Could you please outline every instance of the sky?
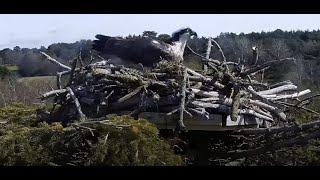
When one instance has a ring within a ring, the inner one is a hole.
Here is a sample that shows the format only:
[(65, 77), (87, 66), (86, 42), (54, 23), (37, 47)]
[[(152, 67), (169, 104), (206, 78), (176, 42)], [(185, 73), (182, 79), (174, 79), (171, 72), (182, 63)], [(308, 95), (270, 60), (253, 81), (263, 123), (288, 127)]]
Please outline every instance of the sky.
[(316, 30), (320, 29), (320, 14), (222, 14), (9, 14), (0, 14), (0, 49), (18, 46), (22, 48), (39, 48), (41, 45), (46, 47), (51, 44), (61, 42), (72, 43), (81, 39), (94, 39), (95, 34), (102, 34), (112, 36), (126, 36), (130, 34), (140, 34), (146, 30), (156, 31), (160, 34), (169, 34), (182, 27), (189, 27), (196, 31), (199, 36), (210, 36), (214, 37), (218, 35), (222, 32), (245, 33), (266, 31), (272, 31), (277, 29), (288, 30)]

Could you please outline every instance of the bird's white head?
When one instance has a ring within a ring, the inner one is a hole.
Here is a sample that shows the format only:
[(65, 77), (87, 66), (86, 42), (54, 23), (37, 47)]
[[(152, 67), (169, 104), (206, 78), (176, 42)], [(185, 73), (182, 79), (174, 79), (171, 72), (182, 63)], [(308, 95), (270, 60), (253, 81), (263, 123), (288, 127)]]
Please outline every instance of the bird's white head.
[(197, 33), (190, 28), (186, 27), (184, 28), (182, 28), (172, 33), (172, 38), (171, 36), (172, 44), (172, 49), (174, 53), (180, 59), (184, 58), (183, 57), (184, 50), (187, 42), (190, 38), (197, 37)]
[(189, 27), (186, 27), (182, 28), (172, 33), (172, 38), (174, 41), (178, 41), (182, 39), (187, 39), (199, 36), (197, 34), (197, 33), (190, 28)]

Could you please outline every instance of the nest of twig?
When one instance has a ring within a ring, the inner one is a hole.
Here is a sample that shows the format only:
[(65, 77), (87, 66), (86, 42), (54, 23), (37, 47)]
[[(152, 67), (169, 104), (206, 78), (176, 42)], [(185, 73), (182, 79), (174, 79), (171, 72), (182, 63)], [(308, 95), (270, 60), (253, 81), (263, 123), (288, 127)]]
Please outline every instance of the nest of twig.
[[(249, 68), (243, 68), (243, 65), (231, 62), (221, 62), (216, 60), (204, 58), (203, 60), (210, 69), (204, 72), (197, 72), (192, 70), (177, 62), (167, 61), (161, 61), (155, 68), (146, 70), (141, 70), (110, 64), (105, 61), (90, 64), (84, 67), (76, 68), (77, 63), (77, 59), (74, 60), (73, 65), (68, 71), (59, 72), (57, 76), (57, 89), (44, 94), (40, 99), (44, 100), (50, 97), (55, 97), (55, 103), (60, 105), (61, 113), (65, 115), (67, 119), (84, 119), (87, 117), (100, 117), (112, 113), (116, 113), (122, 111), (132, 111), (131, 116), (138, 116), (140, 112), (160, 112), (169, 114), (180, 113), (178, 123), (180, 127), (184, 127), (183, 118), (183, 114), (209, 119), (209, 114), (223, 114), (229, 116), (232, 121), (237, 121), (241, 116), (255, 118), (261, 127), (268, 127), (274, 123), (287, 121), (287, 115), (283, 112), (285, 107), (290, 106), (294, 106), (302, 108), (300, 105), (291, 104), (284, 101), (289, 99), (294, 101), (299, 97), (311, 92), (308, 90), (298, 92), (297, 87), (289, 81), (281, 82), (270, 86), (255, 79), (254, 74), (272, 65), (283, 62), (295, 60), (291, 58), (276, 61), (272, 61), (262, 65)], [(62, 75), (69, 75), (69, 80), (65, 87), (61, 87), (60, 79)]]

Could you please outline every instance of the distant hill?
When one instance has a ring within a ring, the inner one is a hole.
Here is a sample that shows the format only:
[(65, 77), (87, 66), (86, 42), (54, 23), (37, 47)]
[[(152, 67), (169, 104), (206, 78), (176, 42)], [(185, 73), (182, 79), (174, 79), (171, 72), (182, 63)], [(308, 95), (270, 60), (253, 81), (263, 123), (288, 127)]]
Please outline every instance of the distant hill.
[[(238, 34), (232, 33), (222, 33), (215, 39), (221, 46), (228, 61), (241, 62), (247, 65), (252, 65), (256, 62), (253, 61), (252, 48), (254, 46), (258, 48), (259, 59), (255, 64), (260, 64), (271, 60), (275, 60), (288, 57), (293, 57), (297, 59), (298, 66), (287, 64), (280, 66), (271, 68), (267, 76), (268, 80), (274, 80), (289, 79), (307, 86), (311, 85), (320, 86), (320, 81), (318, 78), (320, 74), (320, 31), (283, 31), (279, 29), (271, 32), (251, 33), (246, 34), (242, 33)], [(74, 43), (56, 43), (51, 45), (47, 48), (43, 47), (30, 49), (26, 48), (16, 47), (12, 49), (7, 48), (0, 51), (0, 65), (10, 64), (18, 66), (18, 74), (23, 77), (32, 76), (48, 76), (55, 75), (59, 68), (46, 60), (39, 52), (43, 51), (62, 63), (69, 64), (69, 61), (78, 56), (81, 48), (81, 54), (83, 61), (88, 62), (90, 58), (90, 53), (92, 40), (81, 40)], [(189, 41), (189, 46), (196, 52), (200, 54), (205, 55), (207, 48), (207, 37), (199, 37)], [(199, 68), (200, 59), (192, 54), (190, 50), (186, 49), (185, 54), (185, 60), (188, 65)], [(153, 31), (146, 31), (142, 34), (163, 40), (170, 36), (166, 34), (158, 34)], [(220, 59), (220, 52), (214, 47), (211, 52), (211, 56), (215, 59)], [(125, 38), (134, 38), (135, 36), (129, 35)]]

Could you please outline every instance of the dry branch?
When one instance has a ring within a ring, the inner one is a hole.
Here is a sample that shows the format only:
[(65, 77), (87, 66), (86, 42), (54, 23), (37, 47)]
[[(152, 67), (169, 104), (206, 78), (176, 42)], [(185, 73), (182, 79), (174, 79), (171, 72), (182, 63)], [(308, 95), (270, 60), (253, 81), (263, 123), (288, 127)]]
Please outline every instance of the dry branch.
[(215, 91), (211, 91), (207, 92), (209, 91), (204, 91), (197, 89), (195, 89), (191, 88), (190, 90), (197, 95), (204, 97), (215, 97), (224, 96)]
[(272, 100), (276, 100), (287, 99), (297, 98), (301, 96), (305, 95), (312, 92), (311, 91), (311, 90), (308, 89), (306, 90), (292, 94), (286, 95), (279, 95), (273, 98), (269, 98)]
[(54, 96), (58, 96), (60, 94), (67, 92), (67, 90), (65, 89), (60, 89), (56, 90), (50, 91), (44, 94), (39, 98), (42, 100), (44, 100)]
[(258, 94), (264, 96), (262, 95), (267, 95), (280, 93), (284, 91), (292, 90), (296, 90), (297, 88), (297, 86), (293, 85), (288, 84), (290, 85), (285, 85), (281, 86), (271, 89), (257, 92)]
[(185, 68), (183, 68), (183, 77), (181, 85), (181, 89), (180, 94), (181, 94), (180, 107), (179, 119), (178, 123), (179, 127), (178, 125), (179, 130), (182, 130), (186, 128), (184, 124), (184, 117), (183, 117), (185, 110), (186, 93), (186, 89), (187, 73), (187, 69)]
[[(213, 38), (209, 37), (208, 42), (206, 54), (206, 59), (209, 59), (210, 57), (210, 56), (212, 45), (211, 41), (212, 43), (212, 39)], [(207, 62), (202, 62), (203, 73), (204, 72), (205, 74), (208, 70)]]
[(81, 106), (78, 100), (73, 91), (70, 87), (67, 87), (66, 89), (70, 95), (74, 102), (75, 103), (78, 114), (80, 116), (80, 120), (82, 121), (86, 119), (86, 117), (82, 111), (81, 108)]
[(71, 67), (69, 80), (67, 85), (70, 86), (71, 85), (74, 78), (74, 73), (76, 68), (77, 62), (79, 60), (75, 59), (74, 59), (71, 64), (72, 67)]
[(59, 66), (68, 70), (72, 70), (71, 69), (70, 67), (63, 64), (59, 62), (45, 53), (43, 52), (39, 52), (42, 54), (51, 62)]
[(284, 81), (277, 83), (274, 84), (269, 86), (271, 89), (279, 86), (288, 85), (293, 85), (293, 83), (289, 80), (285, 80), (287, 81)]
[(218, 49), (221, 55), (223, 62), (227, 63), (226, 62), (226, 58), (220, 46), (217, 41), (214, 40), (214, 39), (210, 39), (213, 41), (211, 42), (215, 42), (214, 43)]

